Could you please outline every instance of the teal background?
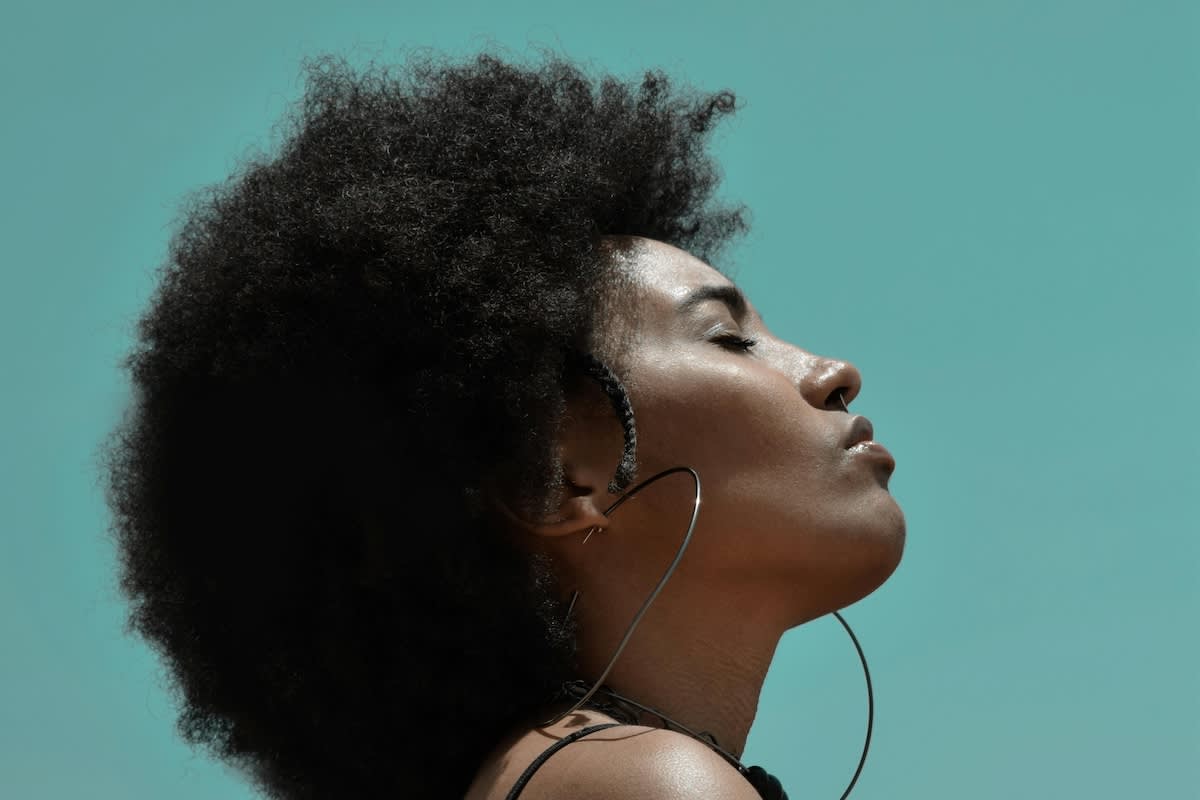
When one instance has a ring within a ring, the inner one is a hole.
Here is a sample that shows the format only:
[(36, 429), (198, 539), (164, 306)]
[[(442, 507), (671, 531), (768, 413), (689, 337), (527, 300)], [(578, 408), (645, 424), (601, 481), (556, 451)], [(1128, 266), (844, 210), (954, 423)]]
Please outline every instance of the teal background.
[[(869, 657), (878, 702), (873, 744), (855, 799), (1200, 797), (1200, 690), (1197, 685), (1200, 554), (1196, 541), (1200, 317), (1200, 5), (1184, 2), (627, 2), (488, 2), (6, 3), (0, 18), (0, 221), (4, 250), (0, 313), (3, 390), (0, 394), (0, 795), (10, 798), (252, 798), (245, 781), (177, 740), (170, 698), (153, 655), (126, 636), (92, 452), (128, 398), (118, 365), (163, 254), (177, 203), (185, 192), (223, 178), (249, 149), (265, 144), (285, 103), (299, 95), (299, 58), (330, 49), (360, 60), (411, 45), (468, 53), (494, 41), (523, 56), (537, 43), (629, 77), (653, 65), (705, 89), (733, 88), (745, 105), (713, 141), (726, 173), (725, 194), (750, 205), (755, 229), (728, 261), (774, 330), (808, 349), (853, 360), (866, 378), (857, 406), (899, 461), (892, 486), (909, 519), (906, 557), (891, 581), (846, 612)], [(793, 798), (838, 798), (858, 759), (867, 712), (862, 674), (851, 643), (831, 616), (789, 633), (770, 673), (746, 756), (780, 775)]]

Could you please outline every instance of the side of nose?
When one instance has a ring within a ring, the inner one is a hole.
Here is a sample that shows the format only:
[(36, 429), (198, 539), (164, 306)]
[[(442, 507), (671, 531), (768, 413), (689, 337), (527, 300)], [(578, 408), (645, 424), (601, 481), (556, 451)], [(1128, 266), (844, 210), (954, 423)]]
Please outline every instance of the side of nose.
[(843, 403), (848, 405), (860, 391), (862, 386), (862, 375), (854, 365), (848, 362), (817, 356), (810, 356), (811, 362), (801, 378), (799, 388), (806, 401), (817, 408), (828, 410), (843, 410)]

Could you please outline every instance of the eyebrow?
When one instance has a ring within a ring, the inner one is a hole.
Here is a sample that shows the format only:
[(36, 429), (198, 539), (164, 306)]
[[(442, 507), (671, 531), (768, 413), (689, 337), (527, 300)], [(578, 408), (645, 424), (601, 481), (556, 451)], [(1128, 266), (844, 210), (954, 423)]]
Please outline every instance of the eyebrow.
[(704, 302), (712, 300), (718, 300), (726, 304), (734, 318), (740, 322), (747, 313), (748, 303), (745, 295), (741, 289), (732, 285), (706, 285), (693, 290), (677, 304), (677, 311), (681, 314), (689, 313)]

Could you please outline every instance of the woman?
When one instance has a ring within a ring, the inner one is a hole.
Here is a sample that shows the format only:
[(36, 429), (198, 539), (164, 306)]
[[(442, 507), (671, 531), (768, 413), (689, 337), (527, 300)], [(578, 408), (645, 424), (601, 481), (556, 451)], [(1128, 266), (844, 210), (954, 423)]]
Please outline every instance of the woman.
[[(702, 149), (715, 121), (735, 108), (734, 95), (681, 91), (657, 71), (632, 84), (587, 74), (556, 56), (530, 67), (485, 55), (460, 63), (415, 58), (400, 71), (317, 60), (276, 155), (260, 157), (188, 207), (129, 359), (136, 401), (103, 450), (131, 627), (163, 653), (179, 691), (181, 735), (244, 771), (269, 797), (668, 798), (756, 798), (771, 783), (738, 763), (768, 666), (783, 631), (864, 598), (894, 571), (904, 547), (904, 516), (886, 489), (894, 463), (848, 407), (862, 386), (856, 368), (778, 339), (735, 285), (709, 262), (745, 225), (743, 212), (711, 203), (719, 173)], [(622, 650), (622, 640), (655, 588), (660, 589)]]

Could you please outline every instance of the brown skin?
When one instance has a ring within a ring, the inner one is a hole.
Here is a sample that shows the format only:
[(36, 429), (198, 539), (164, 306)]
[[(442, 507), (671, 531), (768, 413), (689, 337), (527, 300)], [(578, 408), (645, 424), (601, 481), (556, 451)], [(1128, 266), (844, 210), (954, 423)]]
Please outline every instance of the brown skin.
[[(708, 299), (681, 314), (677, 303), (700, 286), (734, 286), (724, 275), (682, 250), (651, 239), (622, 239), (616, 265), (635, 282), (621, 309), (637, 337), (616, 368), (630, 394), (638, 428), (638, 482), (668, 467), (690, 465), (702, 480), (702, 502), (692, 544), (605, 681), (615, 690), (698, 730), (711, 732), (727, 751), (740, 755), (756, 711), (759, 694), (778, 642), (786, 630), (856, 602), (879, 587), (897, 569), (905, 541), (905, 518), (886, 486), (893, 467), (887, 460), (849, 451), (844, 445), (854, 416), (843, 408), (861, 389), (861, 376), (851, 364), (817, 356), (772, 335), (751, 304), (740, 319), (720, 299)], [(578, 590), (579, 661), (583, 676), (598, 677), (635, 614), (676, 554), (690, 519), (695, 485), (686, 472), (658, 480), (605, 518), (604, 511), (617, 499), (605, 490), (621, 453), (622, 433), (603, 397), (594, 391), (573, 400), (560, 440), (569, 486), (551, 520), (513, 520), (521, 546), (551, 555), (564, 588)], [(753, 800), (758, 795), (722, 758), (688, 736), (657, 729), (658, 720), (646, 714), (646, 728), (626, 727), (596, 733), (557, 754), (538, 771), (521, 798), (716, 797)], [(518, 732), (484, 764), (468, 799), (500, 800), (527, 764), (557, 737), (608, 717), (589, 710), (546, 728)], [(718, 340), (730, 335), (759, 340), (749, 351)], [(604, 528), (583, 544), (591, 526)]]

